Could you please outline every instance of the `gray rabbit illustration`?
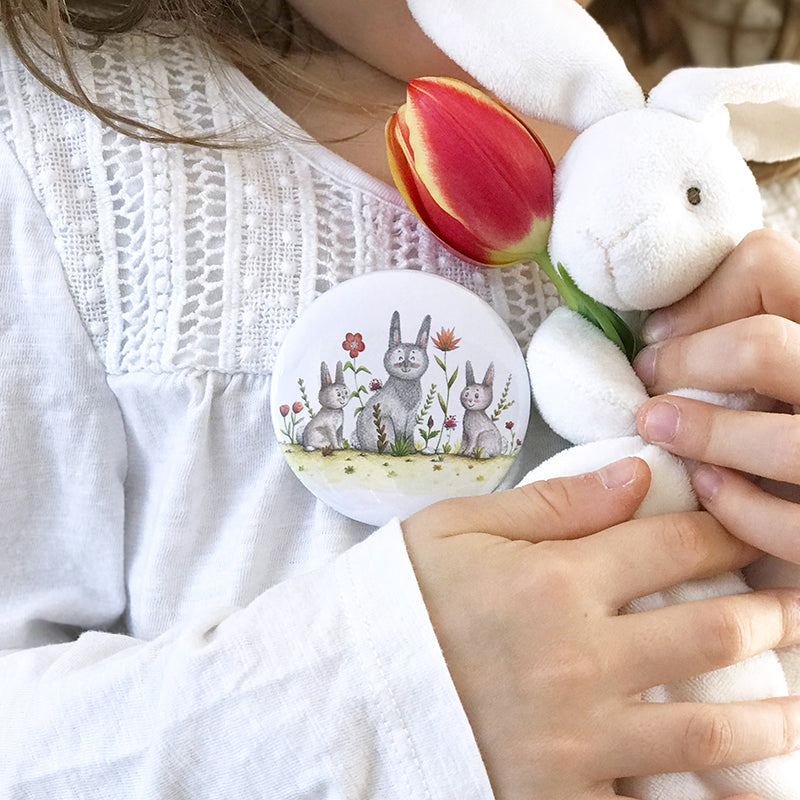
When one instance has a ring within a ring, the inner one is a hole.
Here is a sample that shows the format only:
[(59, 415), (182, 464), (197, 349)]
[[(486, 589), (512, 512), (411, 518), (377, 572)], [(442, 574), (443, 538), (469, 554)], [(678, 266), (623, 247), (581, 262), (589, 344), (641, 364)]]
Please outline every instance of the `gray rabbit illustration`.
[(350, 400), (350, 392), (344, 382), (342, 361), (336, 363), (335, 380), (332, 380), (328, 367), (323, 360), (320, 370), (320, 387), (318, 398), (322, 408), (312, 416), (302, 432), (302, 443), (304, 450), (309, 451), (329, 447), (335, 450), (343, 448), (343, 434), (344, 408)]
[(390, 324), (388, 348), (382, 361), (389, 376), (383, 386), (368, 399), (356, 420), (356, 439), (361, 450), (378, 452), (378, 427), (374, 410), (376, 405), (380, 406), (380, 423), (385, 429), (386, 441), (390, 444), (400, 439), (405, 439), (413, 452), (413, 445), (416, 416), (422, 400), (421, 378), (428, 368), (429, 360), (427, 352), (431, 321), (430, 315), (425, 316), (414, 343), (402, 342), (399, 311), (394, 311)]
[(465, 410), (463, 418), (463, 436), (459, 454), (483, 458), (493, 458), (501, 454), (502, 440), (500, 432), (485, 411), (492, 404), (493, 394), (494, 366), (492, 361), (488, 367), (482, 383), (476, 383), (472, 365), (469, 359), (466, 363), (466, 385), (460, 396), (460, 401)]

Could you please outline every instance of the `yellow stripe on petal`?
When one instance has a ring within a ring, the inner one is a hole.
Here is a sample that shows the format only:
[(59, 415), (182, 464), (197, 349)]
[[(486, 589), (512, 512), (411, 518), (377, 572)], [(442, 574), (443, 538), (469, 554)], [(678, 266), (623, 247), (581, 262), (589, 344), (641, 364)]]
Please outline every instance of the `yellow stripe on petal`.
[(422, 219), (421, 209), (417, 207), (416, 202), (408, 188), (414, 184), (413, 176), (410, 174), (413, 169), (409, 151), (401, 134), (401, 120), (406, 106), (402, 106), (387, 122), (385, 132), (389, 167), (394, 182), (405, 203), (418, 218)]

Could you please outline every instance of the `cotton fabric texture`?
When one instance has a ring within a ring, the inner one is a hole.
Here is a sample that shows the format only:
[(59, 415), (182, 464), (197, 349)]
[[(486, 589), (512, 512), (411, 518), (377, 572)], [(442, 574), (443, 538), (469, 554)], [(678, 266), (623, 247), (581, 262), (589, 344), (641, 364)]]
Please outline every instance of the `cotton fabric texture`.
[[(271, 368), (286, 330), (317, 295), (352, 276), (383, 269), (425, 269), (457, 281), (490, 302), (524, 344), (556, 298), (530, 267), (486, 273), (461, 264), (424, 231), (393, 190), (308, 140), (234, 69), (211, 70), (191, 41), (128, 34), (81, 58), (81, 74), (97, 99), (170, 129), (231, 131), (258, 146), (226, 151), (146, 144), (114, 132), (37, 84), (0, 37), (0, 696), (0, 797), (163, 798), (489, 798), (489, 782), (421, 599), (397, 521), (374, 533), (317, 503), (290, 472), (276, 443), (268, 410)], [(270, 134), (260, 120), (271, 122), (288, 135)]]

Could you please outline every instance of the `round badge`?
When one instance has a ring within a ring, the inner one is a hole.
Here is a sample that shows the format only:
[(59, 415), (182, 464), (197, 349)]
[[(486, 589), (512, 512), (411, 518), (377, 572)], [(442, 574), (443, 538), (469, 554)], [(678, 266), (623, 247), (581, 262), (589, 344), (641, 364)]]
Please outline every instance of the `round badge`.
[(521, 447), (530, 411), (530, 390), (524, 358), (511, 332), (490, 306), (464, 288), (444, 278), (416, 271), (396, 270), (356, 277), (321, 295), (291, 328), (279, 353), (273, 374), (271, 404), (273, 426), (288, 464), (307, 489), (337, 511), (356, 520), (379, 526), (396, 516), (403, 518), (440, 499), (492, 492), (506, 475)]

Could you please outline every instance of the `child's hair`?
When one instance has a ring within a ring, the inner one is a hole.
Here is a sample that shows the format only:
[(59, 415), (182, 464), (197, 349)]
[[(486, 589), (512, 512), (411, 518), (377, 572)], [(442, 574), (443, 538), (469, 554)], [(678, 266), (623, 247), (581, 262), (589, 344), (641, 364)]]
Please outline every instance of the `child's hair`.
[[(293, 11), (288, 0), (0, 0), (0, 20), (16, 52), (28, 69), (43, 83), (63, 97), (90, 111), (112, 128), (145, 140), (227, 147), (224, 136), (199, 136), (156, 128), (94, 102), (82, 88), (72, 61), (76, 47), (90, 50), (100, 47), (108, 37), (141, 28), (159, 35), (191, 35), (213, 55), (236, 65), (263, 88), (287, 86), (333, 100), (332, 89), (310, 82), (300, 70), (292, 69), (284, 57), (291, 52), (330, 46)], [(692, 16), (726, 31), (730, 64), (736, 62), (737, 41), (754, 31), (744, 16), (752, 0), (733, 0), (721, 6), (727, 13), (714, 13), (704, 0), (594, 0), (589, 9), (603, 24), (613, 20), (629, 29), (637, 39), (644, 60), (653, 60), (669, 48), (674, 52), (677, 63), (689, 63), (690, 54), (676, 20)], [(771, 58), (792, 60), (800, 57), (800, 0), (762, 0), (773, 5), (780, 15), (774, 30)], [(779, 168), (754, 166), (759, 179), (800, 171), (800, 161), (786, 163)], [(52, 58), (63, 70), (64, 82), (55, 81), (38, 63), (42, 57)], [(338, 101), (360, 106), (356, 100), (338, 97)]]
[[(81, 84), (73, 64), (75, 51), (98, 49), (109, 37), (135, 30), (145, 30), (161, 36), (190, 35), (211, 54), (236, 65), (263, 87), (288, 85), (317, 93), (320, 88), (303, 77), (302, 72), (291, 68), (283, 56), (295, 50), (317, 46), (320, 37), (295, 14), (286, 0), (3, 0), (0, 4), (0, 21), (17, 55), (34, 76), (59, 95), (88, 110), (114, 129), (144, 140), (218, 146), (226, 146), (220, 137), (200, 137), (156, 128), (93, 101)], [(40, 64), (42, 58), (52, 59), (61, 69), (63, 80), (54, 79)]]

